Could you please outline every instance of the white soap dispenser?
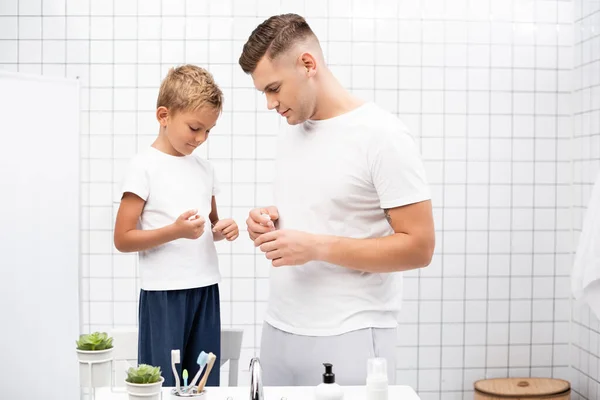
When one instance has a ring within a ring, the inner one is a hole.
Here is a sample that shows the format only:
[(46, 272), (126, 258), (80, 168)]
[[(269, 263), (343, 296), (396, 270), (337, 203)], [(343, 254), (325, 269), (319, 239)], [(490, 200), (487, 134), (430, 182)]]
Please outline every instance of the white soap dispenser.
[(315, 392), (315, 400), (342, 400), (344, 396), (343, 390), (339, 384), (335, 383), (335, 375), (332, 370), (332, 364), (328, 363), (324, 363), (325, 368), (325, 372), (323, 375), (323, 382), (316, 387)]
[(366, 389), (367, 394), (366, 399), (369, 400), (388, 400), (388, 386), (387, 363), (386, 358), (372, 358), (368, 360), (367, 370)]

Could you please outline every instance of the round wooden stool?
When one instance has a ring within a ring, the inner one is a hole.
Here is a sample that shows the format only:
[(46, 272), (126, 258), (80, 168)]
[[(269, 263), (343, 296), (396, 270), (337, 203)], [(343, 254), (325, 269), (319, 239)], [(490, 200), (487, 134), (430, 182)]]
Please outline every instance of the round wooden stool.
[(475, 391), (474, 400), (543, 400), (549, 399), (556, 400), (569, 400), (571, 390), (569, 382), (564, 380), (547, 378), (497, 378), (495, 379), (487, 379), (476, 381), (473, 386)]

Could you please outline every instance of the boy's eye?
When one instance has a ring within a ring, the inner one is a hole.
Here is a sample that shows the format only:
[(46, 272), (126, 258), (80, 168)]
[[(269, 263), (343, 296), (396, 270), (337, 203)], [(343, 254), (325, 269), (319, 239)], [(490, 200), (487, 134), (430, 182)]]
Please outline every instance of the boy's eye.
[(194, 128), (190, 126), (190, 129), (195, 132), (196, 132), (200, 129), (198, 128)]

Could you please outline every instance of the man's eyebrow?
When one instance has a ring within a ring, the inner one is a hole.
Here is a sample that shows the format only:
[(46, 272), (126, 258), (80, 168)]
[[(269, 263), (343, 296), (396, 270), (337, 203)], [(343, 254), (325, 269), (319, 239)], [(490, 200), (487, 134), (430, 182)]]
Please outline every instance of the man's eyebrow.
[(277, 82), (272, 82), (265, 86), (263, 90), (261, 91), (264, 92), (273, 86), (274, 86), (280, 83), (279, 81), (275, 81)]

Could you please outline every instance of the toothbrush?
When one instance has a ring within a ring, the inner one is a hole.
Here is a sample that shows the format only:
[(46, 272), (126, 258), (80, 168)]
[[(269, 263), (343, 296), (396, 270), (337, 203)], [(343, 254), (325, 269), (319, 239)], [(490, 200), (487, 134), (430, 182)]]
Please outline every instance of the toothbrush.
[(201, 393), (203, 390), (214, 363), (216, 359), (216, 357), (211, 351), (208, 356), (208, 363), (206, 368), (206, 372), (204, 376), (198, 385), (197, 392), (197, 393)]
[(212, 353), (208, 354), (203, 351), (202, 350), (197, 359), (197, 364), (199, 365), (199, 369), (189, 386), (186, 392), (191, 391), (192, 391), (202, 372), (209, 358)]
[(265, 224), (269, 227), (274, 227), (274, 225), (269, 214), (267, 213), (261, 212), (261, 217), (264, 221), (264, 225)]
[(182, 374), (184, 383), (184, 392), (187, 391), (188, 383), (188, 373), (187, 369), (184, 369)]
[(181, 362), (180, 357), (180, 350), (178, 349), (176, 350), (171, 350), (171, 361), (172, 369), (175, 379), (175, 389), (177, 393), (180, 393), (180, 385), (179, 376), (175, 366), (175, 364), (179, 364)]

